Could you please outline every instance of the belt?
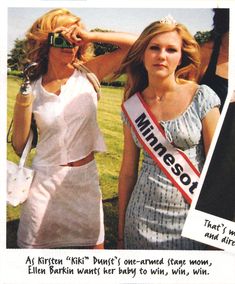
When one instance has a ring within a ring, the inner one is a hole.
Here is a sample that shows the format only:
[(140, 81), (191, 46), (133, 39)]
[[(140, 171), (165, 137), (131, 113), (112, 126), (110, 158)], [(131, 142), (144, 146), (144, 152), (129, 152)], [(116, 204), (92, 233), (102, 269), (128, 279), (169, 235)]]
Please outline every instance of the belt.
[(77, 167), (82, 166), (92, 161), (93, 159), (94, 161), (94, 154), (92, 151), (88, 156), (80, 160), (74, 161), (75, 162), (70, 162), (64, 165), (61, 166)]

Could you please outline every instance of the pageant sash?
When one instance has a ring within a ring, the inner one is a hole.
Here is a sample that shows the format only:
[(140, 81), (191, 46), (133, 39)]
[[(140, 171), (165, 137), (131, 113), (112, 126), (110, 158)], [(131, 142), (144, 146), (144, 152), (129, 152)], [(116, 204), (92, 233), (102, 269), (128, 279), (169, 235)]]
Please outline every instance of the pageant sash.
[(122, 104), (122, 108), (134, 130), (140, 142), (145, 150), (152, 158), (174, 185), (182, 194), (188, 203), (191, 203), (194, 191), (197, 187), (200, 174), (199, 172), (184, 153), (180, 150), (176, 148), (167, 140), (163, 129), (156, 119), (148, 109), (148, 107), (141, 97), (138, 92)]

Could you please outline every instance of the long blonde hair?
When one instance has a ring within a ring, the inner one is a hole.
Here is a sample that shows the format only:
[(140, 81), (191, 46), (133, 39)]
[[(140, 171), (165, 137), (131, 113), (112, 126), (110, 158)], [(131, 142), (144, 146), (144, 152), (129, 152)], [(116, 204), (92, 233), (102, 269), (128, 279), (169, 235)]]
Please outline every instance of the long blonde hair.
[(175, 31), (179, 34), (182, 40), (182, 57), (181, 64), (177, 68), (175, 74), (176, 81), (180, 83), (185, 82), (185, 80), (190, 80), (195, 81), (197, 77), (198, 72), (200, 63), (200, 57), (199, 46), (193, 36), (192, 36), (184, 25), (177, 23), (163, 23), (159, 21), (156, 21), (147, 26), (133, 45), (124, 59), (117, 73), (117, 77), (125, 73), (127, 74), (127, 82), (124, 96), (124, 100), (128, 99), (128, 98), (138, 91), (143, 91), (148, 85), (148, 75), (143, 62), (144, 53), (148, 45), (152, 38), (161, 33)]
[[(69, 10), (62, 8), (54, 9), (49, 11), (36, 20), (26, 34), (26, 43), (25, 47), (26, 55), (28, 63), (34, 62), (38, 63), (37, 67), (31, 79), (31, 80), (35, 80), (47, 72), (48, 64), (48, 55), (49, 51), (48, 38), (48, 34), (53, 31), (58, 27), (63, 26), (67, 24), (81, 24), (80, 18), (73, 14)], [(90, 44), (85, 44), (79, 48), (77, 55), (78, 60), (84, 62), (88, 61), (93, 55), (93, 46)]]

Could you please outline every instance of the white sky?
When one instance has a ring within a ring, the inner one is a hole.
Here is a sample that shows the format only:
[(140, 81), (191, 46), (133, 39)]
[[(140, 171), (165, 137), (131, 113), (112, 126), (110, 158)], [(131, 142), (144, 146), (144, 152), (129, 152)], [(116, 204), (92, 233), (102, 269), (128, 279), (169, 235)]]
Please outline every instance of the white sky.
[[(75, 14), (81, 17), (86, 26), (89, 30), (95, 28), (110, 29), (110, 30), (131, 32), (139, 34), (148, 24), (165, 16), (171, 14), (177, 21), (186, 25), (193, 35), (197, 31), (212, 30), (212, 21), (213, 13), (211, 8), (189, 8), (185, 9), (181, 8), (106, 8), (68, 8)], [(13, 47), (15, 38), (24, 38), (24, 34), (34, 21), (40, 16), (50, 9), (49, 7), (43, 8), (39, 7), (35, 8), (28, 7), (20, 8), (11, 7), (13, 8), (8, 8), (8, 51)]]

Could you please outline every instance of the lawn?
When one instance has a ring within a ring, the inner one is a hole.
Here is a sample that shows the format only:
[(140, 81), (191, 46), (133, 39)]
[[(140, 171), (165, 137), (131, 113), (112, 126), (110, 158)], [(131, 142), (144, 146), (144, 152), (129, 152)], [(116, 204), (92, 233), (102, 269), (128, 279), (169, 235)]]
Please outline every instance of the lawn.
[[(101, 189), (103, 194), (103, 199), (105, 219), (106, 242), (105, 245), (106, 248), (116, 248), (117, 230), (117, 190), (118, 176), (121, 160), (123, 142), (122, 129), (122, 125), (120, 117), (120, 107), (122, 99), (123, 90), (119, 88), (103, 87), (102, 90), (102, 95), (98, 107), (98, 118), (99, 124), (104, 136), (108, 151), (103, 154), (96, 154), (96, 158), (99, 171)], [(16, 247), (16, 233), (20, 211), (20, 206), (14, 208), (11, 206), (7, 206), (7, 247)], [(9, 126), (12, 116), (15, 97), (19, 88), (20, 80), (16, 77), (8, 77), (8, 126)], [(18, 161), (18, 158), (15, 154), (10, 144), (8, 144), (7, 151), (8, 160)], [(28, 161), (30, 161), (35, 153), (33, 150)]]

